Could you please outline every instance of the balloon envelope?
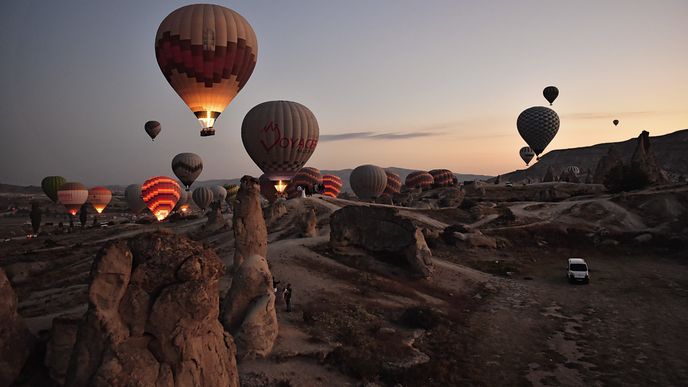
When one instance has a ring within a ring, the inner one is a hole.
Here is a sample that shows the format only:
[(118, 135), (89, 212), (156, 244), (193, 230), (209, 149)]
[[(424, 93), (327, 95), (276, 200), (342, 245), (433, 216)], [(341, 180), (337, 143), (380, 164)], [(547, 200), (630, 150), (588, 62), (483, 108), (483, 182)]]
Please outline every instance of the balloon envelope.
[(614, 119), (616, 120), (613, 120), (613, 123), (616, 127), (619, 123), (619, 120), (618, 119)]
[(205, 210), (212, 202), (214, 198), (214, 194), (212, 190), (208, 187), (197, 187), (192, 194), (192, 198), (194, 202), (201, 210)]
[(288, 198), (292, 199), (300, 196), (300, 192), (297, 191), (297, 187), (300, 186), (306, 190), (306, 193), (311, 194), (315, 192), (315, 186), (323, 183), (323, 178), (319, 169), (311, 167), (304, 167), (299, 170), (289, 183), (286, 189)]
[(391, 171), (385, 170), (387, 177), (387, 181), (385, 189), (383, 193), (389, 196), (392, 196), (400, 192), (402, 183), (401, 184), (401, 179), (399, 175)]
[(129, 208), (134, 214), (138, 214), (146, 208), (147, 208), (146, 203), (143, 201), (141, 189), (141, 185), (137, 184), (132, 184), (127, 186), (125, 190), (125, 200)]
[(424, 190), (431, 188), (434, 182), (433, 176), (429, 173), (425, 171), (415, 171), (406, 176), (405, 183), (406, 188), (420, 188)]
[(337, 197), (341, 190), (343, 183), (342, 179), (338, 176), (329, 174), (322, 175), (322, 183), (324, 187), (323, 195), (335, 198)]
[(107, 206), (110, 202), (112, 198), (112, 192), (107, 188), (100, 186), (89, 189), (88, 196), (88, 202), (91, 203), (95, 210), (100, 214)]
[(66, 208), (71, 215), (76, 215), (80, 208), (88, 200), (88, 189), (82, 184), (78, 182), (66, 182), (59, 187), (58, 194), (59, 202)]
[(61, 186), (66, 182), (65, 178), (61, 176), (47, 176), (42, 180), (41, 185), (43, 191), (54, 203), (58, 203), (58, 191)]
[(531, 148), (526, 146), (527, 147), (523, 147), (519, 150), (519, 154), (523, 161), (528, 165), (529, 163), (535, 155)]
[(450, 186), (454, 184), (454, 173), (447, 169), (433, 169), (428, 172), (433, 178), (433, 185), (436, 187), (445, 187)]
[(384, 170), (380, 167), (373, 165), (362, 165), (357, 167), (351, 172), (350, 179), (350, 184), (352, 189), (357, 196), (362, 199), (369, 199), (378, 197), (383, 193), (387, 183), (387, 176)]
[(218, 203), (222, 203), (225, 199), (227, 195), (227, 192), (225, 188), (221, 186), (217, 185), (209, 187), (213, 193), (213, 200), (211, 201)]
[(168, 15), (160, 24), (155, 38), (155, 51), (158, 64), (163, 74), (172, 87), (195, 115), (202, 127), (201, 136), (213, 135), (215, 121), (246, 83), (255, 68), (258, 48), (256, 35), (250, 24), (239, 14), (228, 8), (217, 5), (205, 4), (194, 4), (181, 7)]
[(156, 176), (145, 181), (142, 187), (142, 197), (146, 205), (158, 221), (162, 221), (171, 213), (180, 197), (182, 189), (174, 179), (166, 176)]
[(558, 131), (560, 123), (559, 117), (555, 111), (546, 107), (537, 106), (526, 109), (518, 116), (517, 123), (518, 132), (525, 141), (535, 153), (536, 155), (540, 155), (555, 136)]
[(289, 181), (308, 160), (315, 150), (319, 136), (319, 129), (317, 121), (313, 113), (305, 106), (295, 102), (287, 101), (268, 101), (260, 104), (252, 108), (243, 119), (241, 132), (242, 140), (245, 148), (251, 158), (271, 181)]
[(146, 132), (151, 138), (153, 141), (161, 131), (161, 126), (159, 122), (155, 121), (149, 121), (145, 123), (144, 128)]
[(180, 153), (175, 156), (172, 161), (171, 166), (174, 173), (184, 185), (187, 191), (192, 183), (194, 182), (201, 173), (203, 168), (203, 163), (201, 157), (193, 153)]
[(558, 96), (559, 95), (559, 91), (557, 87), (553, 86), (547, 86), (543, 91), (543, 95), (545, 98), (550, 104), (551, 105)]

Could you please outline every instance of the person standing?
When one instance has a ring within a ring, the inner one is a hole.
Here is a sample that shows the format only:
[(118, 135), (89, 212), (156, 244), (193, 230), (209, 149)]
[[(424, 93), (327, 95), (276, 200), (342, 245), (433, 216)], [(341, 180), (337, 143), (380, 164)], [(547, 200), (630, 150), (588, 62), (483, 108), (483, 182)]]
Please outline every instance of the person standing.
[(283, 295), (286, 305), (286, 310), (287, 312), (291, 312), (291, 307), (292, 289), (291, 284), (287, 284), (287, 285), (283, 293)]
[(32, 202), (31, 205), (30, 218), (32, 226), (33, 232), (33, 236), (37, 236), (39, 231), (42, 215), (42, 210), (37, 202)]

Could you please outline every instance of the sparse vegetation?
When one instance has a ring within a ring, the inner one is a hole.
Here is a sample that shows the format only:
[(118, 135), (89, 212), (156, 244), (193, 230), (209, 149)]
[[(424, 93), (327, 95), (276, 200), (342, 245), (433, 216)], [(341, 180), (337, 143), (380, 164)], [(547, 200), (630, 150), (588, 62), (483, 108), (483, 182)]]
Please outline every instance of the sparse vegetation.
[(611, 169), (605, 178), (604, 184), (610, 192), (615, 193), (626, 191), (630, 191), (644, 188), (648, 186), (650, 182), (648, 176), (641, 168), (636, 165), (630, 164), (632, 165), (619, 165)]

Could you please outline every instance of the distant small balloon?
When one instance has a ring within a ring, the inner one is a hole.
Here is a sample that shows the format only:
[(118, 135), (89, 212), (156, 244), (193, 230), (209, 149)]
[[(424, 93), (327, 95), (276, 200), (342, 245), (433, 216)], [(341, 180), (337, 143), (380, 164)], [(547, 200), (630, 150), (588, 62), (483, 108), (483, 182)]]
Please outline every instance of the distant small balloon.
[(153, 141), (161, 131), (161, 126), (159, 122), (155, 121), (149, 121), (145, 123), (144, 128), (146, 132), (151, 138)]
[(174, 173), (184, 185), (188, 192), (189, 188), (202, 172), (203, 168), (203, 163), (201, 157), (196, 154), (187, 152), (178, 154), (172, 160), (171, 166)]
[(76, 215), (80, 208), (88, 199), (88, 189), (82, 184), (78, 182), (66, 182), (59, 187), (58, 194), (59, 202), (65, 207), (72, 216)]
[(519, 154), (522, 159), (526, 164), (526, 166), (528, 166), (530, 161), (532, 160), (535, 155), (535, 154), (530, 147), (526, 146), (527, 147), (523, 147), (519, 150)]
[(616, 120), (613, 120), (613, 123), (616, 127), (619, 123), (619, 120), (618, 119), (614, 119)]
[(214, 194), (212, 190), (208, 187), (199, 187), (194, 190), (192, 194), (192, 198), (194, 202), (201, 210), (205, 210), (212, 202), (214, 198)]
[(548, 102), (549, 102), (551, 106), (554, 101), (555, 101), (559, 94), (559, 91), (557, 87), (553, 86), (547, 86), (543, 91), (543, 95)]

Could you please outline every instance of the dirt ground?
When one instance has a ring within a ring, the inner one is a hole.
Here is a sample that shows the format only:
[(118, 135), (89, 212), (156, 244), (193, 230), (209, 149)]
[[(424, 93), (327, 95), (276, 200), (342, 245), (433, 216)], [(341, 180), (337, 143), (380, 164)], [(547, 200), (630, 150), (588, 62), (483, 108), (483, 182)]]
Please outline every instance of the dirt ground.
[[(292, 231), (293, 215), (271, 229), (268, 259), (275, 279), (294, 286), (294, 311), (288, 312), (278, 298), (279, 337), (272, 355), (265, 359), (241, 360), (239, 367), (243, 386), (357, 386), (361, 385), (444, 386), (459, 385), (610, 386), (688, 386), (688, 253), (623, 244), (601, 248), (583, 244), (555, 247), (519, 240), (496, 249), (451, 247), (436, 241), (433, 246), (435, 273), (430, 280), (412, 279), (401, 269), (369, 257), (340, 257), (329, 251), (328, 214), (338, 205), (312, 198), (302, 204), (292, 204), (289, 214), (298, 213), (298, 206), (315, 206), (319, 219), (319, 236), (312, 238), (297, 238)], [(164, 227), (189, 235), (213, 248), (228, 266), (233, 256), (232, 230), (204, 234), (199, 231), (204, 219), (154, 225), (119, 224), (106, 228), (88, 228), (71, 233), (27, 239), (18, 231), (26, 219), (5, 214), (0, 220), (0, 239), (11, 239), (0, 244), (0, 266), (6, 270), (19, 296), (19, 310), (35, 334), (49, 330), (52, 318), (63, 313), (80, 313), (84, 311), (90, 263), (104, 241)], [(588, 285), (570, 285), (565, 278), (566, 258), (582, 255), (590, 264), (592, 280)], [(513, 222), (524, 228), (527, 207), (516, 203), (524, 217)], [(445, 211), (432, 223), (441, 227), (449, 219)], [(229, 286), (230, 278), (223, 282), (223, 290)], [(534, 203), (535, 209), (550, 206)], [(533, 218), (533, 224), (546, 221)], [(422, 211), (424, 218), (433, 211)]]

